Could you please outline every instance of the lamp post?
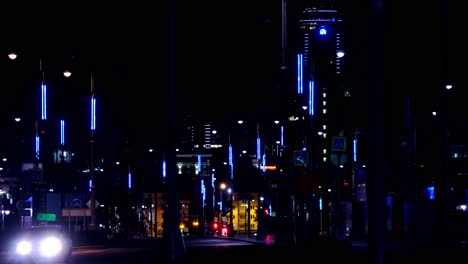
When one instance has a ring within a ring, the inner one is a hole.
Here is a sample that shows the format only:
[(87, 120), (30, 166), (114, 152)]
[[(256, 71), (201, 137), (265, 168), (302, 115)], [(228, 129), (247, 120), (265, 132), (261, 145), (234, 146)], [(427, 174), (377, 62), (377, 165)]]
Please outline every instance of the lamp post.
[(234, 236), (233, 221), (233, 193), (231, 188), (228, 188), (228, 192), (230, 199), (230, 213), (229, 230), (229, 236), (232, 237)]
[(220, 213), (219, 214), (219, 219), (222, 220), (223, 206), (224, 208), (223, 203), (223, 194), (227, 187), (225, 183), (221, 183), (219, 187), (220, 188), (219, 205), (220, 205), (219, 208)]
[(94, 86), (94, 78), (91, 74), (91, 99), (90, 103), (91, 105), (91, 116), (90, 149), (90, 178), (91, 182), (90, 191), (90, 222), (88, 226), (88, 230), (92, 231), (96, 230), (96, 226), (95, 203), (95, 194), (94, 159), (94, 134), (96, 126), (95, 125), (95, 109)]

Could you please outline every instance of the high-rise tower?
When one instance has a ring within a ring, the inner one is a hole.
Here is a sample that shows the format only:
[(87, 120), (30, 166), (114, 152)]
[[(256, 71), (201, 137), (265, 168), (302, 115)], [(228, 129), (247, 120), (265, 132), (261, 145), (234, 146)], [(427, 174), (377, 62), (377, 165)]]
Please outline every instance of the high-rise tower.
[[(303, 7), (300, 15), (296, 22), (296, 63), (295, 80), (296, 94), (295, 98), (296, 118), (290, 119), (291, 129), (295, 142), (292, 142), (293, 157), (306, 155), (307, 162), (303, 163), (294, 162), (294, 167), (292, 175), (297, 187), (295, 191), (296, 203), (303, 204), (308, 211), (296, 212), (298, 229), (297, 234), (297, 239), (310, 239), (310, 237), (299, 237), (307, 230), (312, 230), (313, 234), (337, 237), (345, 236), (347, 218), (343, 209), (344, 191), (351, 186), (349, 177), (352, 167), (352, 162), (348, 162), (346, 135), (348, 131), (346, 120), (346, 103), (350, 95), (344, 88), (342, 59), (344, 59), (344, 50), (342, 46), (342, 21), (339, 11), (330, 5), (319, 2), (314, 6)], [(323, 217), (329, 215), (333, 216), (331, 218)]]

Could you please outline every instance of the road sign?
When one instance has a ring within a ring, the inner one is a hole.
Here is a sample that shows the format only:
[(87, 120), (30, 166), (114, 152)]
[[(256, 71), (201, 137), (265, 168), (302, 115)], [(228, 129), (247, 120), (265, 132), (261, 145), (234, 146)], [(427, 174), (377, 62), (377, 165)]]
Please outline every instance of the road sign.
[(42, 169), (40, 168), (33, 168), (28, 170), (29, 173), (31, 178), (31, 182), (34, 183), (42, 183)]
[(88, 208), (72, 208), (74, 209), (63, 208), (62, 211), (62, 216), (90, 216), (91, 214), (90, 209)]
[(37, 216), (37, 220), (40, 221), (56, 221), (56, 214), (38, 213)]
[(82, 208), (82, 201), (79, 199), (73, 199), (71, 203), (71, 208)]
[(346, 142), (345, 137), (337, 136), (333, 137), (332, 138), (332, 151), (338, 151), (342, 152), (346, 151)]
[[(96, 199), (95, 202), (95, 208), (97, 208), (100, 204)], [(91, 202), (89, 199), (88, 202), (86, 204), (89, 209), (91, 206)]]

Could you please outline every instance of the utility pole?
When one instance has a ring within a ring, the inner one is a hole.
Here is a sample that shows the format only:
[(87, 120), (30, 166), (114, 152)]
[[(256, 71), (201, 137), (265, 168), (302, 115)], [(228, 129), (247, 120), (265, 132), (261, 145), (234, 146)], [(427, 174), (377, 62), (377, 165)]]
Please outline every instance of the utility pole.
[(168, 0), (168, 15), (169, 39), (168, 43), (169, 55), (168, 61), (169, 67), (169, 76), (168, 85), (169, 93), (168, 104), (167, 123), (165, 151), (167, 160), (167, 177), (168, 189), (166, 194), (167, 206), (164, 212), (164, 217), (163, 238), (167, 260), (171, 262), (178, 262), (185, 257), (186, 251), (183, 238), (178, 226), (179, 222), (178, 197), (178, 176), (176, 168), (176, 155), (175, 151), (176, 147), (175, 136), (177, 127), (176, 122), (176, 66), (175, 68), (176, 57), (175, 50), (176, 0)]
[(90, 191), (90, 222), (88, 226), (89, 231), (96, 231), (96, 226), (95, 203), (95, 188), (94, 165), (94, 142), (95, 120), (95, 109), (94, 86), (94, 78), (91, 74), (91, 98), (90, 102), (91, 106), (91, 121), (90, 144), (90, 178), (91, 182)]
[(385, 245), (386, 215), (386, 173), (385, 152), (386, 112), (385, 102), (386, 98), (385, 75), (384, 65), (385, 43), (384, 35), (385, 29), (384, 0), (372, 0), (370, 4), (369, 24), (370, 26), (368, 49), (369, 47), (369, 88), (369, 128), (370, 152), (368, 186), (369, 230), (369, 249), (370, 263), (379, 264), (384, 262)]

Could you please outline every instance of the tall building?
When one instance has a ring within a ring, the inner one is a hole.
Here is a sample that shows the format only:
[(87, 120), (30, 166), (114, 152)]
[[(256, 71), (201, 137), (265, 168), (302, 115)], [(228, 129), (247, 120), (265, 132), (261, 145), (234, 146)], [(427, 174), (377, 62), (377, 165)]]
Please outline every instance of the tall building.
[(291, 111), (288, 117), (287, 142), (283, 150), (292, 164), (283, 177), (289, 177), (293, 199), (290, 206), (295, 216), (290, 220), (295, 222), (295, 235), (297, 240), (307, 240), (319, 236), (345, 239), (351, 227), (350, 204), (351, 199), (353, 162), (350, 146), (352, 130), (349, 120), (350, 112), (348, 108), (351, 95), (345, 84), (344, 72), (345, 46), (342, 36), (343, 24), (340, 13), (332, 4), (319, 2), (302, 6), (301, 12), (296, 21), (288, 21), (294, 24), (294, 59), (295, 63), (293, 72), (295, 83), (291, 86), (295, 87)]

